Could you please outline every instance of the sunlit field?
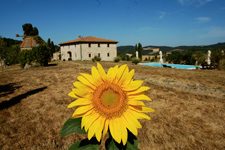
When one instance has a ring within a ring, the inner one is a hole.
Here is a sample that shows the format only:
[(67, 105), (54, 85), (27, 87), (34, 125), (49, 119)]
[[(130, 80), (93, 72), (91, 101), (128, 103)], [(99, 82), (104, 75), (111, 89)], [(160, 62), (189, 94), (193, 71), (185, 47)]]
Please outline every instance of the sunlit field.
[[(140, 150), (157, 149), (225, 149), (225, 71), (211, 70), (180, 70), (168, 68), (156, 68), (129, 64), (129, 68), (135, 69), (135, 79), (140, 79), (145, 80), (144, 84), (151, 87), (147, 94), (153, 101), (146, 104), (157, 111), (149, 115), (153, 118), (149, 121), (141, 120), (143, 128), (139, 130), (138, 137)], [(47, 67), (34, 67), (27, 70), (20, 69), (19, 65), (8, 67), (0, 72), (0, 149), (61, 149), (66, 149), (77, 140), (85, 138), (84, 135), (75, 134), (67, 137), (60, 137), (60, 130), (64, 123), (73, 114), (73, 109), (68, 109), (67, 106), (73, 99), (66, 95), (71, 91), (73, 82), (81, 72), (86, 72), (90, 73), (91, 66), (96, 64), (90, 61), (76, 62), (71, 61), (69, 62), (56, 62)], [(103, 67), (106, 69), (118, 63), (102, 62)]]

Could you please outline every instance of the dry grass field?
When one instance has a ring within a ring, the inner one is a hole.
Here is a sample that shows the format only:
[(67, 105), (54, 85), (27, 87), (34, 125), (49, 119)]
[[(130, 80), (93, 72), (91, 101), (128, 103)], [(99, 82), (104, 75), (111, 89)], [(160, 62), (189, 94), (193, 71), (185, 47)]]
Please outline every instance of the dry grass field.
[[(200, 149), (225, 149), (225, 72), (214, 70), (179, 70), (167, 68), (156, 68), (140, 66), (129, 64), (130, 68), (134, 68), (136, 72), (135, 78), (145, 80), (145, 85), (151, 86), (151, 90), (147, 94), (154, 100), (146, 104), (155, 109), (156, 113), (151, 113), (152, 121), (142, 121), (143, 128), (139, 132), (138, 139), (140, 144), (139, 148), (144, 150), (153, 149), (189, 149), (193, 150)], [(11, 149), (15, 150), (22, 149), (46, 150), (67, 149), (70, 144), (79, 139), (85, 138), (81, 135), (74, 135), (62, 138), (59, 134), (60, 130), (64, 123), (71, 115), (73, 110), (66, 107), (72, 100), (67, 94), (72, 89), (72, 83), (80, 72), (90, 72), (90, 68), (95, 63), (89, 62), (58, 62), (57, 65), (53, 65), (48, 67), (35, 67), (27, 70), (23, 70), (18, 66), (7, 67), (4, 71), (0, 71), (0, 149), (6, 150)], [(115, 65), (115, 63), (101, 63), (107, 69), (111, 66)]]

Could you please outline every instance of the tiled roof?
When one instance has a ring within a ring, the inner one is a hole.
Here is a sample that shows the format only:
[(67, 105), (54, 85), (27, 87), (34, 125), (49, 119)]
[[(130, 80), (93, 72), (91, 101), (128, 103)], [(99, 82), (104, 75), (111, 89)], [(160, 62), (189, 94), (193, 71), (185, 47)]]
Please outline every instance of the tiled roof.
[(66, 45), (76, 43), (119, 43), (116, 41), (107, 39), (95, 37), (93, 36), (88, 36), (86, 37), (80, 37), (74, 40), (69, 41), (59, 44), (60, 45)]
[(38, 44), (34, 37), (25, 37), (22, 42), (20, 46), (22, 48), (32, 48), (38, 46)]

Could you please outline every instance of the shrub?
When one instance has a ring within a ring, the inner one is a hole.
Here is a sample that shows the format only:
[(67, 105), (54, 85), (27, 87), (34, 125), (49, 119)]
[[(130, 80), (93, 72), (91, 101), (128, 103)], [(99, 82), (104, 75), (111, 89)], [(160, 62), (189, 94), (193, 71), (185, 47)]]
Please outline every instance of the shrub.
[(32, 50), (24, 50), (20, 52), (19, 55), (19, 62), (22, 68), (25, 68), (23, 67), (27, 64), (31, 64), (32, 61), (34, 61), (34, 54)]
[(118, 62), (122, 59), (119, 57), (115, 57), (114, 60), (114, 62)]
[(224, 70), (225, 70), (225, 59), (221, 59), (219, 62), (219, 69)]
[(97, 61), (101, 61), (101, 57), (96, 56), (93, 58), (92, 59), (93, 62)]
[(42, 66), (47, 66), (48, 64), (49, 59), (50, 61), (50, 54), (49, 49), (45, 46), (37, 46), (39, 47), (35, 47), (31, 50), (24, 50), (20, 52), (19, 57), (19, 61), (22, 68), (27, 64), (31, 64), (32, 62), (36, 62), (40, 64)]
[(140, 61), (139, 59), (135, 58), (133, 58), (132, 61), (133, 64), (137, 65)]
[(47, 66), (48, 64), (49, 59), (50, 61), (51, 54), (50, 56), (50, 51), (48, 47), (44, 45), (40, 45), (42, 46), (34, 47), (32, 50), (34, 54), (34, 57), (35, 61), (41, 65), (42, 66)]

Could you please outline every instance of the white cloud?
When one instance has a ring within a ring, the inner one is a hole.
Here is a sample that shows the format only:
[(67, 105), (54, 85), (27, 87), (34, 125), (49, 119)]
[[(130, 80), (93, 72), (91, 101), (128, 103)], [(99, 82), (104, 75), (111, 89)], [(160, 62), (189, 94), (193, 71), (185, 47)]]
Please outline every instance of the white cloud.
[(214, 0), (177, 0), (179, 4), (180, 3), (183, 7), (183, 5), (192, 5), (201, 6), (213, 1)]
[(200, 23), (206, 23), (210, 21), (212, 19), (209, 17), (199, 17), (195, 18), (196, 21)]

